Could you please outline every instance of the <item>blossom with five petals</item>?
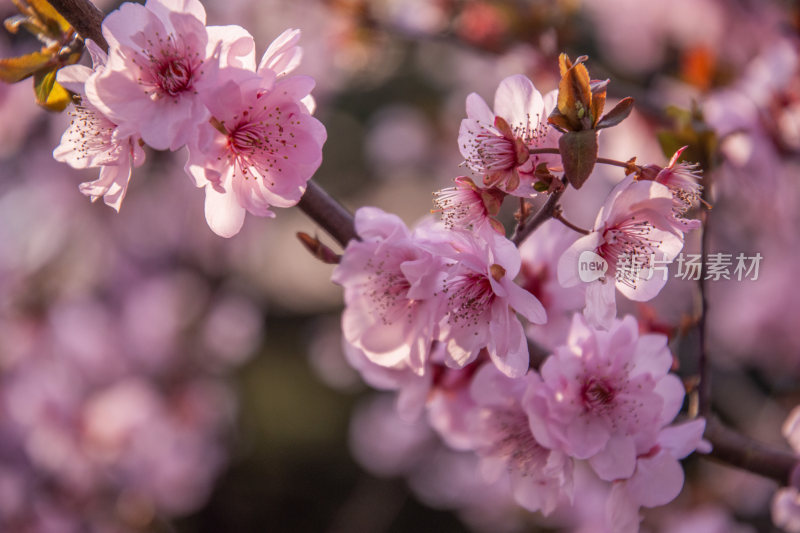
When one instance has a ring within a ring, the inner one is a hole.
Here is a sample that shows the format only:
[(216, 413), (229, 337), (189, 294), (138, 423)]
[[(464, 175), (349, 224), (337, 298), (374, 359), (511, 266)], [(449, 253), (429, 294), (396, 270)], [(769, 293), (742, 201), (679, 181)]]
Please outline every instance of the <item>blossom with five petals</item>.
[(466, 100), (467, 119), (462, 120), (458, 138), (459, 148), (468, 166), (474, 171), (483, 175), (483, 182), (486, 187), (496, 187), (514, 196), (529, 197), (535, 195), (533, 173), (540, 162), (549, 163), (558, 160), (551, 155), (530, 155), (529, 150), (546, 143), (552, 147), (556, 146), (557, 132), (547, 123), (547, 118), (556, 104), (557, 92), (553, 91), (543, 97), (528, 78), (522, 75), (513, 75), (502, 80), (495, 94), (494, 111), (490, 109), (484, 100), (474, 92)]
[(558, 261), (558, 281), (565, 287), (571, 287), (581, 284), (580, 272), (583, 254), (588, 251), (602, 258), (607, 264), (606, 276), (586, 282), (586, 304), (584, 314), (591, 324), (597, 327), (608, 328), (616, 315), (615, 288), (628, 298), (635, 301), (647, 301), (655, 297), (666, 284), (667, 277), (654, 271), (655, 261), (664, 264), (671, 262), (683, 248), (683, 233), (678, 230), (673, 222), (673, 194), (665, 185), (651, 181), (637, 181), (631, 176), (621, 182), (613, 189), (596, 219), (593, 231), (577, 240), (564, 253)]

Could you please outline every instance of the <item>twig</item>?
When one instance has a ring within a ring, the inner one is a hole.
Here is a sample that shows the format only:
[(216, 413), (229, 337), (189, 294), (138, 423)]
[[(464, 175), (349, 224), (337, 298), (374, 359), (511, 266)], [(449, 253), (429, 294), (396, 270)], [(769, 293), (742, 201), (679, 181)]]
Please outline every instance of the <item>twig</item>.
[(566, 189), (566, 179), (561, 179), (564, 186), (560, 190), (553, 192), (545, 203), (540, 209), (523, 227), (517, 229), (511, 239), (517, 246), (540, 225), (550, 218), (551, 218), (558, 202)]
[[(624, 168), (627, 170), (634, 170), (641, 171), (642, 167), (633, 163), (632, 161), (622, 161), (609, 158), (598, 157), (595, 161), (596, 164), (604, 164)], [(543, 147), (541, 148), (534, 148), (529, 150), (529, 153), (533, 155), (540, 154), (547, 154), (560, 155), (560, 152), (558, 148)]]
[(587, 235), (591, 233), (590, 231), (580, 227), (568, 221), (563, 215), (563, 211), (560, 205), (554, 209), (552, 217), (560, 222), (567, 227), (575, 231), (584, 235)]
[[(700, 276), (698, 281), (701, 304), (701, 311), (698, 323), (698, 336), (699, 344), (698, 367), (699, 380), (698, 391), (698, 404), (700, 415), (708, 418), (711, 411), (711, 380), (707, 347), (707, 326), (708, 302), (706, 280), (706, 264), (709, 242), (709, 219), (710, 211), (705, 211), (703, 215), (701, 245), (701, 261)], [(703, 201), (707, 199), (710, 187), (710, 181), (707, 173), (704, 180)]]
[(596, 163), (610, 165), (619, 167), (624, 168), (627, 170), (633, 170), (633, 168), (637, 169), (641, 172), (641, 166), (633, 164), (632, 162), (625, 162), (608, 158), (597, 157)]
[(524, 198), (520, 197), (519, 202), (520, 207), (519, 210), (519, 217), (516, 225), (514, 231), (515, 234), (522, 230), (530, 214), (530, 204)]

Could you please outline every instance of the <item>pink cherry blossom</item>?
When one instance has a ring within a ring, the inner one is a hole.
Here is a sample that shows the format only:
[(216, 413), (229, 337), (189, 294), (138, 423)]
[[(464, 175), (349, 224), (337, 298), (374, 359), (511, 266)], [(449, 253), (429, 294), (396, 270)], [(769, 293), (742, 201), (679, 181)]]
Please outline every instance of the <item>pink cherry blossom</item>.
[(474, 93), (468, 96), (466, 102), (467, 118), (462, 120), (459, 132), (459, 148), (469, 167), (474, 171), (481, 174), (485, 185), (496, 187), (516, 196), (527, 197), (535, 195), (533, 173), (537, 164), (555, 160), (549, 156), (531, 156), (529, 149), (545, 145), (556, 147), (556, 131), (548, 125), (547, 118), (556, 104), (556, 93), (552, 92), (543, 97), (530, 80), (522, 75), (515, 75), (504, 79), (496, 91), (493, 112), (481, 97)]
[(666, 344), (666, 337), (661, 335), (639, 335), (637, 320), (630, 316), (613, 322), (609, 331), (595, 329), (589, 326), (580, 314), (575, 315), (566, 345), (557, 348), (541, 367), (541, 382), (528, 388), (523, 403), (531, 421), (531, 428), (537, 440), (548, 448), (561, 450), (577, 459), (587, 459), (600, 478), (607, 481), (628, 478), (634, 473), (638, 456), (653, 449), (662, 428), (676, 416), (683, 402), (684, 390), (679, 378), (668, 373), (673, 358)]
[(80, 184), (80, 191), (94, 201), (103, 196), (105, 203), (118, 211), (126, 193), (133, 166), (139, 167), (144, 161), (145, 155), (139, 143), (140, 139), (131, 128), (118, 126), (102, 113), (85, 95), (84, 86), (87, 80), (104, 69), (108, 57), (92, 40), (87, 40), (87, 47), (92, 57), (94, 71), (82, 65), (73, 65), (62, 68), (58, 73), (58, 82), (69, 90), (82, 96), (75, 102), (71, 123), (62, 136), (61, 142), (52, 153), (56, 160), (67, 163), (74, 168), (101, 168), (98, 179)]
[(578, 240), (563, 253), (558, 264), (558, 280), (565, 287), (572, 287), (582, 283), (579, 272), (581, 257), (584, 252), (592, 252), (607, 262), (608, 268), (605, 276), (586, 283), (586, 306), (584, 314), (593, 326), (608, 328), (616, 315), (615, 288), (628, 298), (635, 301), (647, 301), (655, 297), (666, 283), (668, 277), (654, 269), (654, 259), (663, 265), (672, 261), (683, 247), (683, 233), (677, 229), (673, 221), (673, 195), (665, 185), (651, 181), (635, 181), (632, 176), (622, 181), (613, 189), (596, 219), (593, 231)]
[(667, 166), (663, 168), (653, 165), (646, 166), (643, 178), (653, 180), (666, 186), (673, 193), (673, 220), (681, 231), (687, 231), (700, 227), (702, 221), (686, 218), (687, 212), (701, 202), (701, 193), (703, 188), (700, 184), (702, 176), (697, 164), (678, 162), (682, 154), (689, 147), (685, 146), (674, 152)]
[(435, 297), (441, 286), (441, 280), (444, 269), (442, 259), (420, 245), (399, 218), (375, 208), (364, 207), (358, 210), (355, 219), (356, 228), (361, 240), (350, 242), (332, 277), (333, 281), (343, 286), (346, 307), (341, 321), (345, 339), (363, 352), (368, 359), (381, 366), (394, 367), (403, 363), (422, 376), (436, 330), (436, 323), (440, 314), (440, 299)]
[(148, 0), (146, 4), (125, 3), (116, 11), (107, 16), (103, 23), (103, 34), (109, 44), (109, 59), (105, 69), (87, 82), (86, 91), (92, 101), (105, 115), (118, 124), (129, 124), (153, 148), (175, 150), (188, 142), (198, 126), (208, 120), (209, 114), (199, 96), (208, 84), (207, 77), (213, 65), (254, 66), (252, 37), (239, 26), (216, 27), (207, 30), (205, 26), (205, 11), (199, 0)]
[(275, 81), (275, 74), (266, 68), (261, 75), (240, 69), (227, 68), (220, 71), (218, 85), (202, 97), (213, 116), (213, 124), (205, 123), (200, 126), (197, 135), (190, 143), (186, 170), (193, 176), (198, 187), (206, 187), (205, 215), (210, 228), (219, 235), (228, 238), (238, 233), (242, 226), (246, 212), (261, 216), (274, 217), (271, 207), (289, 207), (297, 204), (305, 191), (307, 182), (322, 162), (322, 146), (326, 139), (326, 130), (318, 120), (311, 116), (302, 101), (310, 92), (314, 84), (313, 78), (299, 76), (285, 77)]
[(451, 231), (449, 241), (438, 244), (438, 251), (452, 262), (441, 289), (446, 299), (447, 312), (440, 322), (438, 339), (446, 344), (448, 365), (460, 368), (475, 360), (480, 350), (486, 348), (491, 359), (500, 370), (510, 377), (519, 377), (527, 372), (529, 365), (529, 353), (525, 336), (517, 312), (533, 323), (542, 324), (546, 321), (546, 312), (537, 298), (514, 282), (520, 269), (521, 261), (517, 248), (507, 239), (490, 230), (478, 235), (467, 232)]
[(529, 419), (521, 404), (526, 388), (535, 380), (533, 373), (520, 379), (512, 379), (504, 375), (492, 364), (484, 364), (472, 380), (471, 393), (476, 405), (473, 416), (473, 428), (477, 442), (476, 451), (482, 459), (481, 466), (488, 483), (497, 480), (504, 471), (509, 473), (514, 500), (529, 511), (540, 511), (546, 515), (551, 514), (561, 499), (570, 499), (572, 492), (572, 460), (561, 451), (547, 449), (539, 443), (531, 432)]
[(488, 224), (499, 233), (505, 235), (505, 230), (501, 223), (492, 217), (496, 216), (499, 212), (505, 193), (496, 188), (486, 189), (479, 188), (469, 177), (462, 176), (455, 178), (455, 186), (439, 190), (435, 194), (434, 203), (442, 215), (442, 219), (446, 227), (450, 229), (479, 229)]

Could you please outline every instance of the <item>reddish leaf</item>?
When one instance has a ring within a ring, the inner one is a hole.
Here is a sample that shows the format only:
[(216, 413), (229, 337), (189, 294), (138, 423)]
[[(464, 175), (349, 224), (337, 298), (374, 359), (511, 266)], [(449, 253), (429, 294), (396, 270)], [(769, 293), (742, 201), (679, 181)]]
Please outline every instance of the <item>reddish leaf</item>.
[(628, 117), (631, 112), (634, 101), (632, 97), (626, 97), (619, 102), (615, 107), (604, 116), (600, 120), (597, 124), (596, 128), (599, 129), (615, 126)]
[(576, 132), (568, 132), (559, 137), (559, 149), (566, 178), (574, 188), (579, 189), (588, 178), (592, 171), (598, 155), (597, 134), (596, 130), (585, 130)]

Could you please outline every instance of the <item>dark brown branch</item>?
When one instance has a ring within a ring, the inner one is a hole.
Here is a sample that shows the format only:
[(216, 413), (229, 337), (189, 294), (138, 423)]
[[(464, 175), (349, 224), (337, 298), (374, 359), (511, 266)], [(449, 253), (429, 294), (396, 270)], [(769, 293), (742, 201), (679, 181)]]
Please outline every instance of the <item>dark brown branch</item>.
[(563, 187), (557, 191), (553, 192), (542, 207), (520, 230), (515, 232), (511, 239), (516, 245), (520, 244), (540, 225), (550, 218), (551, 218), (559, 200), (566, 189), (566, 180), (562, 178)]
[(108, 51), (108, 45), (102, 34), (101, 24), (105, 15), (97, 7), (88, 0), (49, 0), (50, 4), (68, 21), (81, 37), (95, 41), (102, 49)]
[(318, 185), (314, 181), (309, 181), (305, 193), (298, 204), (299, 208), (307, 215), (329, 233), (344, 248), (350, 240), (358, 238), (356, 234), (353, 215)]
[(725, 426), (713, 416), (707, 419), (705, 438), (712, 443), (713, 449), (709, 456), (722, 462), (760, 475), (775, 480), (783, 486), (789, 485), (792, 471), (800, 461), (800, 457), (786, 451), (776, 449), (756, 441)]

